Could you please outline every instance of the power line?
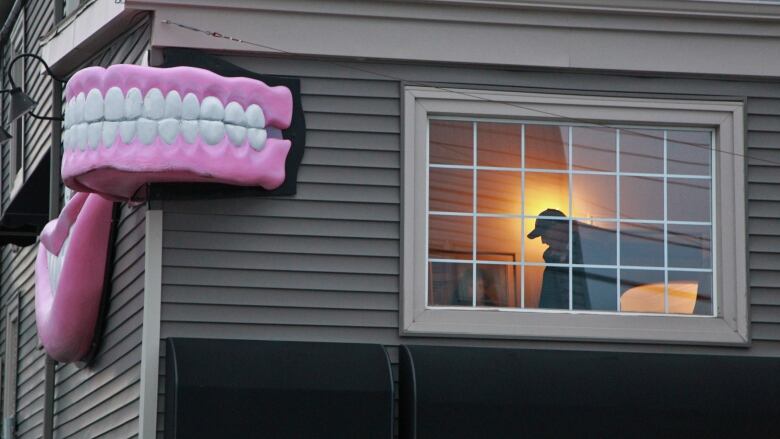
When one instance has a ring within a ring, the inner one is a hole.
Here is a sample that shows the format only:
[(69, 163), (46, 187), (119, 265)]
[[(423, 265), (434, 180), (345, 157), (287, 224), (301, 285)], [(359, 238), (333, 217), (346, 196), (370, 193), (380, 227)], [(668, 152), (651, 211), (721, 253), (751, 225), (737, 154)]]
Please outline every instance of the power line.
[[(553, 117), (562, 121), (573, 122), (580, 124), (620, 130), (637, 136), (659, 140), (664, 138), (647, 133), (619, 127), (615, 127), (605, 124), (598, 123), (590, 120), (575, 118), (511, 102), (496, 101), (489, 98), (464, 91), (447, 87), (417, 82), (357, 66), (336, 61), (319, 61), (321, 62), (395, 81), (404, 82), (411, 85), (424, 86), (492, 103), (501, 104)], [(173, 25), (191, 31), (204, 34), (216, 38), (223, 39), (292, 56), (301, 56), (303, 55), (263, 44), (254, 42), (212, 31), (201, 29), (193, 26), (164, 19), (160, 23)], [(675, 141), (675, 143), (714, 151), (719, 153), (763, 162), (780, 166), (780, 162), (730, 151), (725, 151), (715, 147), (710, 147), (695, 143), (682, 141)]]

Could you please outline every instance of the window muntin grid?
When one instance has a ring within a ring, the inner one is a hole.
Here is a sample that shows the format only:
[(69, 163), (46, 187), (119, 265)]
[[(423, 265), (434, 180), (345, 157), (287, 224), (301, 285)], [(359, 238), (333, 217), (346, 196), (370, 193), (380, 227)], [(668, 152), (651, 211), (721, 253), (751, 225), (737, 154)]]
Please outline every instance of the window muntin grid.
[[(593, 126), (549, 122), (431, 117), (428, 124), (428, 177), (437, 172), (457, 172), (465, 176), (469, 174), (471, 209), (438, 210), (428, 191), (426, 230), (432, 235), (430, 223), (443, 220), (462, 221), (461, 228), (471, 227), (470, 256), (462, 247), (455, 257), (430, 250), (431, 239), (426, 242), (427, 306), (439, 308), (453, 306), (483, 309), (487, 307), (506, 310), (543, 311), (526, 302), (527, 279), (548, 267), (568, 272), (568, 306), (554, 310), (586, 312), (626, 312), (621, 306), (621, 296), (633, 287), (648, 289), (648, 279), (657, 279), (652, 284), (663, 288), (663, 306), (645, 305), (631, 309), (631, 313), (678, 314), (680, 309), (670, 309), (670, 294), (679, 295), (683, 284), (697, 283), (699, 301), (705, 305), (694, 314), (712, 316), (717, 315), (713, 260), (715, 247), (713, 230), (714, 180), (714, 130), (697, 128), (619, 127), (601, 130), (614, 132), (614, 152), (607, 148), (592, 148), (595, 155), (614, 156), (614, 164), (599, 160), (583, 163), (577, 157), (573, 133)], [(443, 264), (457, 264), (459, 290), (462, 282), (470, 283), (471, 291), (482, 291), (483, 271), (498, 267), (512, 271), (500, 288), (505, 291), (502, 299), (477, 303), (479, 294), (470, 294), (471, 303), (442, 303), (436, 299), (434, 266)], [(568, 225), (568, 259), (561, 263), (535, 261), (526, 256), (527, 234), (537, 219), (562, 220)], [(535, 215), (526, 211), (527, 179), (557, 174), (566, 184), (565, 219)], [(583, 225), (610, 224), (614, 229), (602, 228), (615, 235), (614, 261), (576, 261), (573, 230)], [(523, 224), (518, 253), (509, 261), (480, 250), (480, 223), (491, 221)], [(621, 182), (624, 178), (626, 187), (644, 180), (657, 188), (655, 198), (662, 197), (661, 215), (635, 214), (621, 211)], [(615, 213), (601, 217), (575, 215), (580, 199), (577, 192), (583, 181), (600, 181), (601, 187), (610, 178), (614, 180), (614, 192), (605, 211)], [(480, 148), (481, 126), (499, 124), (518, 132), (516, 144), (520, 157), (486, 158)], [(706, 214), (692, 219), (669, 219), (669, 183), (697, 186), (699, 202), (707, 203)], [(564, 165), (546, 158), (538, 151), (527, 160), (527, 130), (529, 126), (560, 130), (564, 143)], [(614, 309), (593, 303), (584, 308), (576, 303), (575, 292), (582, 277), (588, 282), (588, 272), (597, 281), (614, 273)], [(520, 194), (520, 204), (509, 209), (483, 208), (480, 196), (481, 176), (502, 174), (513, 174), (509, 191), (490, 191), (490, 198), (515, 198)], [(655, 238), (635, 234), (648, 241), (661, 240), (659, 253), (653, 264), (643, 263), (629, 264), (633, 251), (630, 245), (621, 250), (621, 239), (631, 242), (631, 229), (653, 230)], [(670, 265), (670, 246), (673, 261), (686, 261), (685, 252), (697, 238), (684, 228), (699, 228), (705, 262)], [(625, 145), (621, 152), (621, 136), (660, 142), (653, 153), (646, 153), (647, 145)], [(430, 144), (442, 141), (437, 132), (445, 132), (446, 142), (457, 148), (457, 154), (450, 156), (439, 149), (433, 152)], [(689, 134), (700, 137), (706, 136), (707, 143), (693, 147)], [(621, 169), (621, 158), (630, 171)], [(670, 143), (676, 146), (670, 159)], [(687, 171), (691, 173), (670, 173), (670, 170)], [(706, 160), (706, 169), (700, 164), (703, 156)], [(677, 148), (681, 145), (688, 150), (681, 153)]]

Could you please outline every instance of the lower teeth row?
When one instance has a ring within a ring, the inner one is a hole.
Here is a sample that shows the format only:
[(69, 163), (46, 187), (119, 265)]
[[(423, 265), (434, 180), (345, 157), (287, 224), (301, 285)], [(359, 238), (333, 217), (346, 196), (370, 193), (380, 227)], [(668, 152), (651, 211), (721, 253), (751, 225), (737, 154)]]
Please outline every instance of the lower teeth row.
[(109, 148), (119, 137), (123, 143), (129, 143), (136, 139), (146, 145), (151, 144), (158, 137), (168, 144), (172, 144), (179, 134), (185, 142), (192, 144), (196, 142), (199, 135), (207, 145), (215, 145), (221, 142), (226, 136), (231, 143), (236, 146), (242, 145), (248, 140), (249, 145), (256, 150), (262, 149), (266, 143), (267, 133), (265, 129), (251, 128), (224, 123), (219, 121), (166, 119), (158, 120), (141, 118), (131, 121), (107, 121), (76, 124), (63, 132), (63, 144), (65, 149), (96, 149), (101, 143)]

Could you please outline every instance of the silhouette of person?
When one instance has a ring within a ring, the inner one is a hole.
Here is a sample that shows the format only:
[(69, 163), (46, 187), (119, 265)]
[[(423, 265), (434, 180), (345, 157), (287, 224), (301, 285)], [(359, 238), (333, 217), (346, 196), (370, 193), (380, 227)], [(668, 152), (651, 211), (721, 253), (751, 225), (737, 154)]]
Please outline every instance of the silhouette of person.
[[(535, 223), (535, 228), (526, 236), (530, 239), (541, 237), (542, 243), (548, 245), (548, 249), (544, 251), (543, 258), (546, 264), (569, 264), (569, 222), (565, 220), (559, 220), (554, 218), (565, 218), (564, 213), (556, 209), (549, 208), (541, 212), (538, 216), (548, 218), (538, 218)], [(569, 268), (565, 266), (553, 266), (547, 265), (544, 271), (540, 297), (539, 308), (556, 309), (569, 309)], [(590, 309), (590, 301), (582, 268), (574, 267), (574, 271), (572, 304), (574, 309)], [(572, 258), (574, 264), (582, 264), (582, 254), (577, 221), (572, 222)]]

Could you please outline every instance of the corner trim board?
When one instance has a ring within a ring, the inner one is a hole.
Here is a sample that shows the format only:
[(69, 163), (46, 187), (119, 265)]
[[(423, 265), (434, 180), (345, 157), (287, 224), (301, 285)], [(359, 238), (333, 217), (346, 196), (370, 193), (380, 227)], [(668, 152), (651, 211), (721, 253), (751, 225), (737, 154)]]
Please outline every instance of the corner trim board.
[(142, 342), (140, 390), (139, 427), (139, 439), (150, 439), (156, 437), (158, 380), (159, 373), (161, 294), (162, 254), (162, 236), (163, 214), (162, 210), (147, 210), (145, 224), (145, 262)]

